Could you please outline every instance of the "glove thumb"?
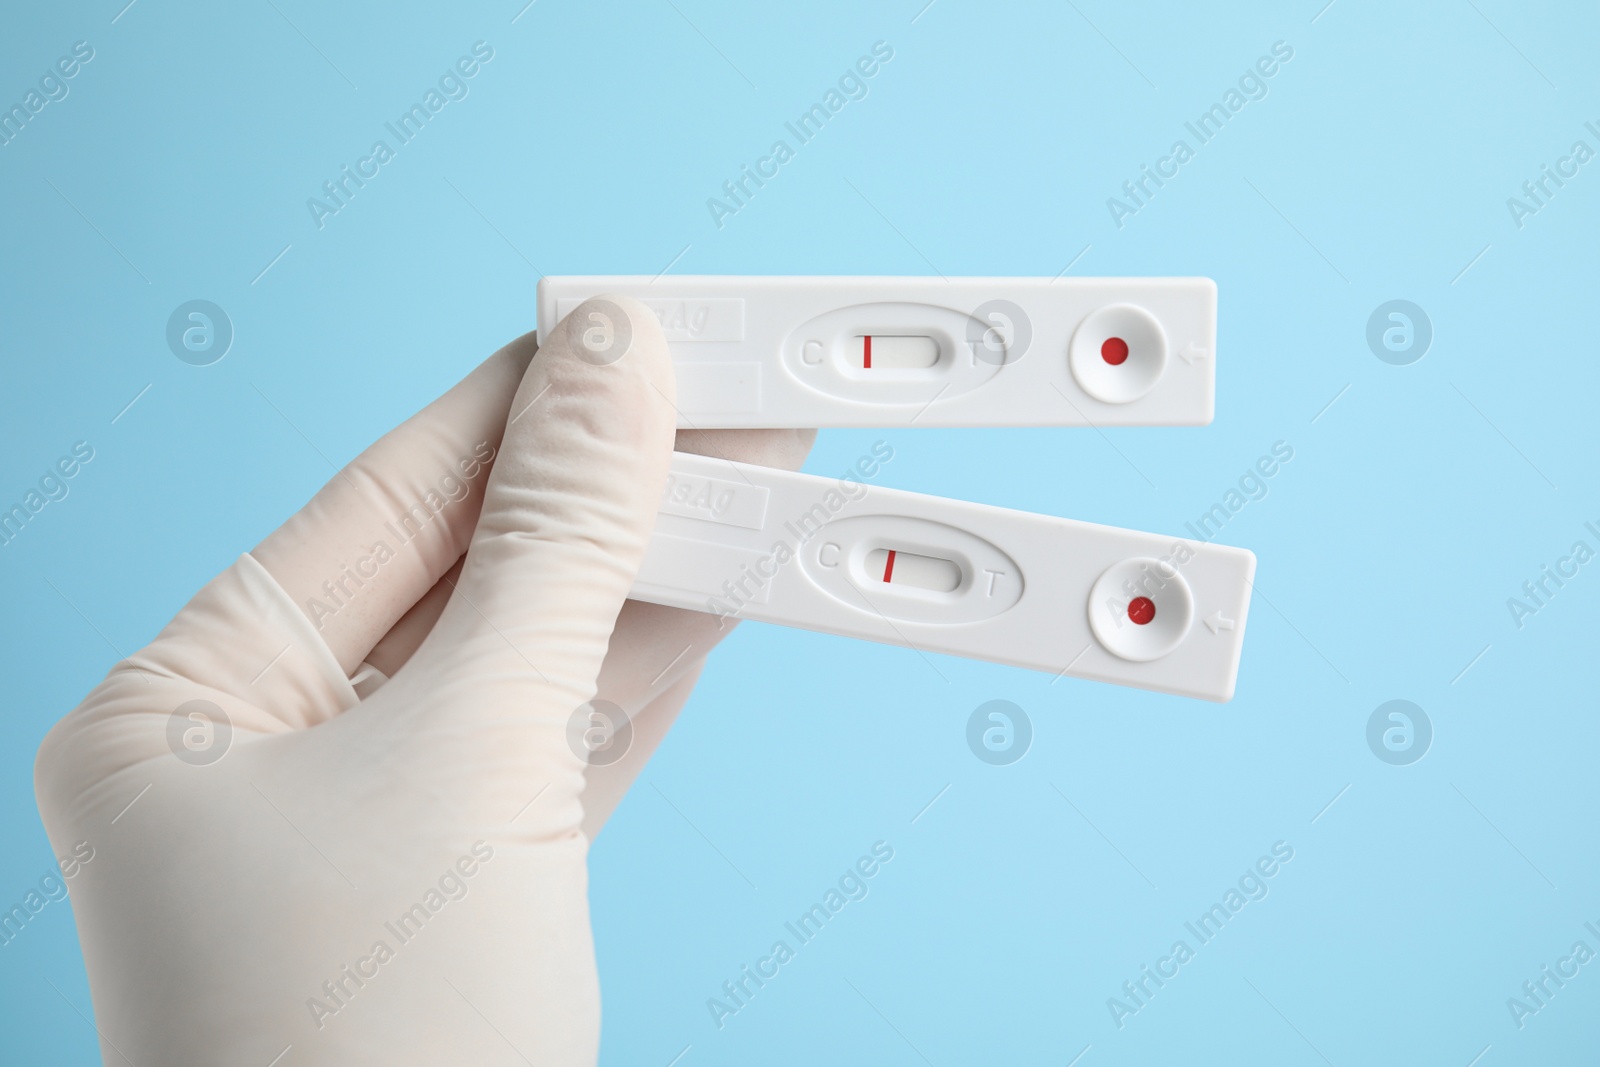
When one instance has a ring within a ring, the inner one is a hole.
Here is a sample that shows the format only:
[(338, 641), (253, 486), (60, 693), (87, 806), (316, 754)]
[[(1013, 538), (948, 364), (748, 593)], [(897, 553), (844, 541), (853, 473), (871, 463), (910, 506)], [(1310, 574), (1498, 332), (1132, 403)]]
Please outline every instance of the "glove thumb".
[(671, 360), (656, 318), (642, 303), (621, 296), (596, 298), (580, 305), (548, 334), (520, 384), (462, 573), (443, 616), (408, 666), (436, 679), (471, 677), (475, 685), (542, 686), (568, 711), (591, 699), (614, 624), (647, 548), (676, 432)]

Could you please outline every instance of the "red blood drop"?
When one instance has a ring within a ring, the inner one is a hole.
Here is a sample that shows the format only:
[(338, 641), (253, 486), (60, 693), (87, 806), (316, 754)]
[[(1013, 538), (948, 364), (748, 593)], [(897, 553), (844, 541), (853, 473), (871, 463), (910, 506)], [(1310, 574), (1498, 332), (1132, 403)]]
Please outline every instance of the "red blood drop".
[(1101, 354), (1104, 361), (1113, 366), (1120, 365), (1126, 361), (1129, 353), (1129, 348), (1126, 342), (1118, 337), (1110, 337), (1101, 345)]
[(1156, 612), (1154, 603), (1147, 597), (1140, 596), (1131, 600), (1127, 609), (1128, 618), (1135, 624), (1141, 626), (1149, 624), (1154, 619)]

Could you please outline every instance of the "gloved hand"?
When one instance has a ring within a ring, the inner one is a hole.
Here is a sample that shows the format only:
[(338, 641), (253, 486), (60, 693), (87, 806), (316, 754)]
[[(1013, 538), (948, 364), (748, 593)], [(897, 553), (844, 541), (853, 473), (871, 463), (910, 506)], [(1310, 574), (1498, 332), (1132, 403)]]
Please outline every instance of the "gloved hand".
[[(512, 342), (439, 400), (363, 453), (268, 539), (203, 588), (149, 646), (122, 663), (46, 736), (35, 767), (38, 802), (57, 855), (87, 840), (95, 857), (72, 879), (73, 901), (105, 1062), (151, 1067), (201, 1065), (585, 1064), (597, 1058), (600, 1001), (586, 903), (586, 848), (688, 695), (708, 650), (729, 628), (710, 616), (624, 600), (648, 542), (674, 441), (673, 373), (658, 323), (640, 303), (614, 298), (585, 304), (560, 324), (536, 357), (531, 336)], [(625, 760), (596, 768), (569, 739), (569, 721), (596, 694), (634, 714), (634, 746)], [(806, 430), (679, 434), (679, 448), (795, 467), (811, 445)]]

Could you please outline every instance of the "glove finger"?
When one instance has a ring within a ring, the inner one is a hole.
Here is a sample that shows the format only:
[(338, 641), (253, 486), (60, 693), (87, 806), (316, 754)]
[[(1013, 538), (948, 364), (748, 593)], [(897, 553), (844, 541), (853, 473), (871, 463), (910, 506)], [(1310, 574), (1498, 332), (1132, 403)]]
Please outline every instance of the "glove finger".
[(582, 830), (591, 843), (603, 828), (674, 723), (697, 683), (705, 665), (703, 657), (674, 674), (674, 680), (660, 689), (656, 695), (630, 716), (629, 746), (625, 752), (607, 762), (591, 762), (584, 773)]
[(500, 447), (513, 395), (537, 347), (531, 333), (507, 345), (437, 400), (367, 449), (332, 479), (304, 507), (250, 553), (305, 614), (347, 675), (353, 672), (369, 651), (462, 555), (476, 525), (490, 466)]
[(365, 451), (276, 532), (201, 589), (149, 645), (115, 666), (101, 684), (51, 731), (40, 750), (35, 772), (42, 805), (56, 811), (120, 769), (166, 753), (172, 741), (163, 730), (169, 713), (194, 700), (221, 710), (230, 730), (265, 734), (300, 729), (326, 721), (358, 702), (349, 676), (370, 648), (458, 558), (474, 529), (490, 460), (499, 446), (512, 396), (535, 347), (531, 335), (506, 346), (430, 406)]
[[(524, 378), (512, 410), (538, 403), (528, 416), (508, 427), (460, 579), (439, 619), (402, 673), (425, 685), (448, 688), (459, 680), (471, 679), (484, 706), (521, 707), (531, 686), (556, 705), (574, 709), (589, 699), (612, 629), (645, 551), (667, 471), (675, 422), (673, 369), (658, 323), (643, 305), (621, 296), (587, 301), (554, 328)], [(488, 689), (496, 686), (518, 690), (499, 702)]]

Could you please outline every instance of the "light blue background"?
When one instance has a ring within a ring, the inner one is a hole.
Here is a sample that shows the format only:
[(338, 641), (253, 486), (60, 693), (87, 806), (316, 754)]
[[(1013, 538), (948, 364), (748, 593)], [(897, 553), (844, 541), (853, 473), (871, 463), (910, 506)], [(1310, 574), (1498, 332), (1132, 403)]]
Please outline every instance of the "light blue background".
[[(1040, 1063), (1456, 1064), (1585, 1063), (1600, 1035), (1600, 963), (1589, 966), (1519, 1031), (1505, 1002), (1600, 920), (1595, 706), (1600, 563), (1591, 563), (1519, 631), (1505, 602), (1599, 520), (1594, 309), (1600, 162), (1589, 164), (1519, 230), (1505, 202), (1600, 119), (1593, 11), (1502, 0), (1199, 5), (933, 3), (760, 5), (671, 0), (427, 5), (192, 2), (99, 0), (11, 9), (0, 33), (0, 103), (11, 104), (78, 39), (96, 56), (0, 156), (0, 501), (9, 507), (73, 441), (88, 439), (97, 457), (0, 557), (6, 624), (0, 648), (0, 903), (19, 899), (53, 859), (32, 799), (31, 758), (48, 726), (212, 576), (304, 501), (331, 471), (533, 322), (536, 272), (1057, 275), (1211, 275), (1221, 288), (1217, 420), (1206, 429), (824, 432), (807, 469), (833, 474), (884, 437), (896, 450), (882, 484), (1177, 535), (1280, 439), (1295, 455), (1218, 538), (1259, 554), (1259, 578), (1236, 700), (1215, 705), (815, 635), (748, 624), (720, 649), (677, 729), (594, 849), (591, 877), (609, 1064)], [(68, 906), (52, 905), (0, 954), (0, 1032), (7, 1062), (95, 1063), (86, 984)], [(896, 856), (816, 941), (719, 1032), (705, 1003), (880, 838)], [(480, 38), (496, 56), (431, 125), (320, 231), (304, 204)], [(1119, 1031), (1105, 1004), (1277, 840), (1296, 850), (1270, 887)], [(895, 58), (721, 230), (704, 203), (880, 39)], [(1120, 230), (1105, 205), (1278, 40), (1295, 54), (1228, 126)], [(196, 297), (227, 308), (238, 334), (225, 360), (199, 369), (175, 360), (162, 337), (169, 312)], [(1392, 697), (1417, 701), (1435, 724), (1432, 751), (1411, 767), (1380, 763), (1364, 741), (1367, 716)], [(996, 697), (1025, 707), (1036, 735), (1022, 762), (993, 768), (965, 748), (967, 715)], [(1436, 336), (1420, 363), (1390, 367), (1366, 348), (1367, 316), (1392, 297), (1426, 308)]]

